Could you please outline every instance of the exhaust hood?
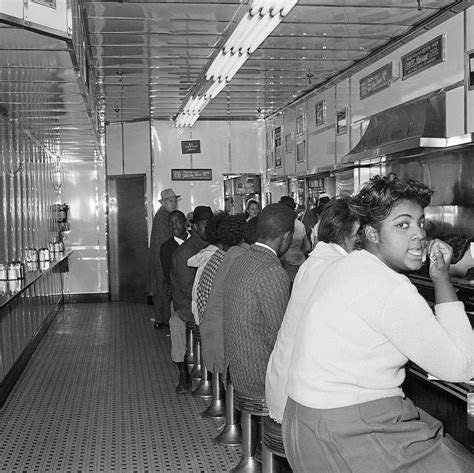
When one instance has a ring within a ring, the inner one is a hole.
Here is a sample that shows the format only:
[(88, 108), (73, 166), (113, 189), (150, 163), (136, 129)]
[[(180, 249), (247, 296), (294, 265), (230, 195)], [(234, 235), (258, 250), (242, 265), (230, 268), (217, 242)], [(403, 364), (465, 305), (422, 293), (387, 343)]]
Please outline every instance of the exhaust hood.
[(445, 106), (446, 97), (445, 92), (439, 92), (386, 110), (371, 116), (366, 130), (358, 144), (343, 158), (343, 162), (347, 163), (375, 158), (388, 155), (421, 148), (444, 148), (450, 144), (446, 137)]

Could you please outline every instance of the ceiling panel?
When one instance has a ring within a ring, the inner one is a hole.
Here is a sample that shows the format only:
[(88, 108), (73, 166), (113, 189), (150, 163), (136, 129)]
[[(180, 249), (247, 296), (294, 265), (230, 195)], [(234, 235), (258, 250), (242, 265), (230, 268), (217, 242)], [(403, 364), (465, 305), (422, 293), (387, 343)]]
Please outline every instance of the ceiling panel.
[[(92, 54), (97, 76), (103, 80), (106, 106), (106, 121), (173, 118), (192, 93), (199, 89), (196, 85), (241, 16), (244, 1), (109, 1), (85, 0)], [(267, 116), (286, 106), (296, 98), (322, 84), (404, 35), (449, 7), (463, 2), (423, 0), (421, 9), (417, 1), (409, 0), (300, 0), (291, 12), (241, 68), (227, 88), (203, 110), (201, 117), (211, 119), (224, 116), (237, 119), (258, 117), (260, 109)], [(147, 96), (140, 100), (141, 94)]]

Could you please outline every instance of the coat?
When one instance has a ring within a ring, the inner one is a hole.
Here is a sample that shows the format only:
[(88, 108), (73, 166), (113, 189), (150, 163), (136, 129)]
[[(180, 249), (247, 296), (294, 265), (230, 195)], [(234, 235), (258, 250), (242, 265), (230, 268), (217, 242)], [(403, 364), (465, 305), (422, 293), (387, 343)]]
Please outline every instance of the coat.
[(153, 221), (147, 261), (147, 284), (146, 289), (149, 294), (164, 295), (163, 272), (160, 257), (160, 249), (163, 243), (172, 236), (168, 221), (168, 212), (162, 205), (155, 215)]

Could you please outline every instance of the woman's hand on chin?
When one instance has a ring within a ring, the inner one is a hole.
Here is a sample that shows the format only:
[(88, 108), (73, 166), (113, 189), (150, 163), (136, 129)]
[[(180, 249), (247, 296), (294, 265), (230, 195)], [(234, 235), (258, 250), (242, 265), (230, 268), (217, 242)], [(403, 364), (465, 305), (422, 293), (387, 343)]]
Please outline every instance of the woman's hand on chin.
[(449, 278), (449, 269), (453, 251), (452, 246), (437, 238), (430, 241), (428, 245), (427, 252), (430, 259), (430, 276), (433, 281), (441, 279)]

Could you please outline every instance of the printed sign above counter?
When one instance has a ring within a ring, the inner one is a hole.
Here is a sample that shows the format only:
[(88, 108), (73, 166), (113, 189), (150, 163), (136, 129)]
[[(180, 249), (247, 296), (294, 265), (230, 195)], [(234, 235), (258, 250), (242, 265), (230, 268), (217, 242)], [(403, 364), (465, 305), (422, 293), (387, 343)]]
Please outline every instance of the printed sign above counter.
[(445, 61), (445, 35), (440, 35), (431, 41), (411, 52), (401, 57), (402, 65), (402, 77), (405, 79), (424, 70), (437, 64)]
[(195, 181), (193, 180), (199, 181), (212, 180), (212, 169), (171, 169), (171, 180), (174, 181)]

